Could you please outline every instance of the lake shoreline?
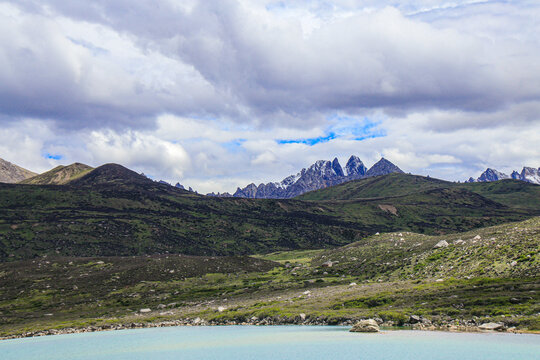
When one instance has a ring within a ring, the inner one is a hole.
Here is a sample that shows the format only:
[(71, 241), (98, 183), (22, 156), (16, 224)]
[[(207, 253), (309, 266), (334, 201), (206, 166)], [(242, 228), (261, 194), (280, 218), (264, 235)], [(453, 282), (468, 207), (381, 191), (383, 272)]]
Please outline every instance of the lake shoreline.
[[(234, 321), (218, 322), (212, 321), (208, 322), (200, 318), (190, 319), (172, 320), (157, 322), (136, 322), (79, 327), (68, 327), (60, 329), (51, 329), (32, 331), (0, 337), (0, 340), (6, 340), (35, 337), (107, 331), (117, 331), (135, 329), (169, 327), (183, 327), (204, 326), (208, 327), (219, 326), (282, 326), (286, 325), (301, 326), (352, 326), (351, 322), (334, 324), (315, 323), (305, 322), (307, 323), (275, 322), (271, 323), (265, 322), (266, 318), (261, 321), (239, 322)], [(502, 333), (525, 334), (533, 334), (540, 335), (540, 331), (511, 328), (503, 328), (499, 330), (484, 330), (479, 328), (479, 326), (463, 325), (453, 325), (449, 324), (443, 325), (406, 324), (403, 326), (397, 326), (383, 322), (380, 325), (382, 332), (387, 331), (398, 331), (409, 330), (422, 331), (474, 333)]]

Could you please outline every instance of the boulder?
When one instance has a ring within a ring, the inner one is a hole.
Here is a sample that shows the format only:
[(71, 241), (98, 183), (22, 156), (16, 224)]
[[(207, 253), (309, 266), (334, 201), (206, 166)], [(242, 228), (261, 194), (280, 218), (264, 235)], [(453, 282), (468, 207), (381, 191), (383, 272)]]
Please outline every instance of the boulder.
[(449, 246), (448, 242), (444, 240), (439, 241), (436, 245), (435, 244), (433, 248), (436, 249), (441, 248), (445, 248)]
[(411, 315), (409, 319), (409, 323), (412, 324), (420, 323), (422, 320), (420, 316), (416, 315)]
[(151, 311), (151, 309), (147, 308), (143, 308), (138, 311), (141, 313), (150, 313)]
[(477, 327), (481, 330), (495, 331), (499, 331), (504, 330), (504, 325), (500, 323), (485, 323)]
[(378, 323), (373, 319), (368, 319), (366, 320), (361, 320), (354, 325), (350, 330), (350, 332), (379, 332), (380, 329)]

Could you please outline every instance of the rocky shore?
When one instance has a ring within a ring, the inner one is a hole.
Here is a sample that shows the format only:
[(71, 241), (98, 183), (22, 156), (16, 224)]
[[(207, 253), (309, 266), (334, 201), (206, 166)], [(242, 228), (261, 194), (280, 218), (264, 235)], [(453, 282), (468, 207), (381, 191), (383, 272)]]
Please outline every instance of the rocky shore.
[[(199, 317), (193, 318), (170, 320), (158, 322), (135, 322), (99, 325), (83, 327), (68, 327), (60, 329), (51, 329), (27, 332), (1, 337), (0, 340), (30, 337), (103, 331), (179, 326), (208, 326), (241, 325), (266, 326), (279, 325), (301, 325), (308, 326), (327, 325), (354, 326), (361, 319), (329, 319), (322, 317), (309, 317), (302, 313), (295, 317), (269, 317), (261, 318), (253, 317), (249, 319), (231, 320), (220, 319), (208, 321)], [(524, 332), (506, 324), (487, 322), (480, 323), (475, 320), (457, 320), (433, 322), (422, 317), (413, 315), (409, 318), (408, 322), (401, 324), (391, 321), (384, 321), (379, 318), (373, 319), (382, 330), (414, 330), (437, 331), (477, 332), (493, 331), (519, 333)]]

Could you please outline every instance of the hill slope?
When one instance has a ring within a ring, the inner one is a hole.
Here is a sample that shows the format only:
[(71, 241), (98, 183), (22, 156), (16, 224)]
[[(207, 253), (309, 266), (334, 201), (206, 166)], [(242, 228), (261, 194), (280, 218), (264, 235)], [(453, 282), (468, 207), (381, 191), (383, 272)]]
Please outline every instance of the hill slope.
[(37, 174), (33, 172), (18, 166), (0, 158), (0, 183), (16, 183), (22, 180), (32, 177)]
[(22, 184), (45, 185), (61, 185), (66, 184), (71, 181), (80, 177), (90, 172), (93, 168), (87, 165), (79, 163), (74, 163), (67, 166), (60, 165), (46, 172), (21, 181), (19, 182)]
[(0, 260), (30, 258), (43, 255), (88, 256), (116, 256), (148, 254), (179, 253), (195, 255), (225, 255), (250, 254), (293, 249), (314, 249), (344, 245), (378, 232), (406, 230), (429, 234), (443, 234), (528, 218), (534, 215), (534, 211), (523, 209), (512, 209), (465, 189), (455, 188), (435, 188), (408, 195), (344, 201), (314, 201), (220, 198), (202, 196), (152, 181), (119, 165), (107, 164), (63, 186), (45, 185), (0, 184)]
[[(520, 223), (511, 223), (460, 233), (438, 236), (429, 236), (408, 232), (390, 233), (372, 236), (340, 248), (325, 251), (317, 256), (311, 263), (330, 273), (347, 273), (365, 278), (400, 279), (409, 279), (451, 277), (461, 278), (472, 277), (511, 277), (515, 278), (534, 277), (540, 275), (540, 216)], [(332, 263), (331, 267), (324, 268), (323, 263)]]

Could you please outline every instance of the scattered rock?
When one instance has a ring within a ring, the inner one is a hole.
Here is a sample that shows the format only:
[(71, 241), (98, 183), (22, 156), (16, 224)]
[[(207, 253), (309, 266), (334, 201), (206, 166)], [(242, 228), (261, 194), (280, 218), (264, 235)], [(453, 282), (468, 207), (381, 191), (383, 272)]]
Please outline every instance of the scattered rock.
[(422, 320), (420, 316), (416, 315), (411, 315), (409, 319), (409, 323), (412, 324), (420, 323)]
[(481, 236), (479, 235), (477, 235), (472, 239), (476, 240), (480, 240), (481, 238)]
[(379, 332), (380, 329), (378, 323), (373, 319), (368, 319), (366, 320), (361, 320), (354, 325), (350, 330), (350, 332)]
[(324, 267), (331, 267), (333, 266), (333, 262), (332, 261), (328, 261), (324, 263), (321, 265)]
[(448, 242), (444, 240), (439, 241), (436, 245), (435, 244), (433, 248), (436, 249), (441, 248), (445, 248), (449, 246)]
[(150, 313), (151, 311), (151, 309), (147, 308), (143, 308), (138, 311), (141, 313)]
[(353, 282), (349, 284), (350, 287), (357, 286), (357, 283)]
[(222, 306), (220, 306), (217, 308), (218, 312), (222, 312), (226, 310), (226, 307)]
[(459, 240), (455, 240), (453, 243), (456, 245), (461, 245), (465, 243), (465, 241), (461, 239), (457, 239)]
[(304, 320), (305, 322), (306, 316), (306, 314), (304, 313), (300, 313), (299, 315), (303, 322)]

